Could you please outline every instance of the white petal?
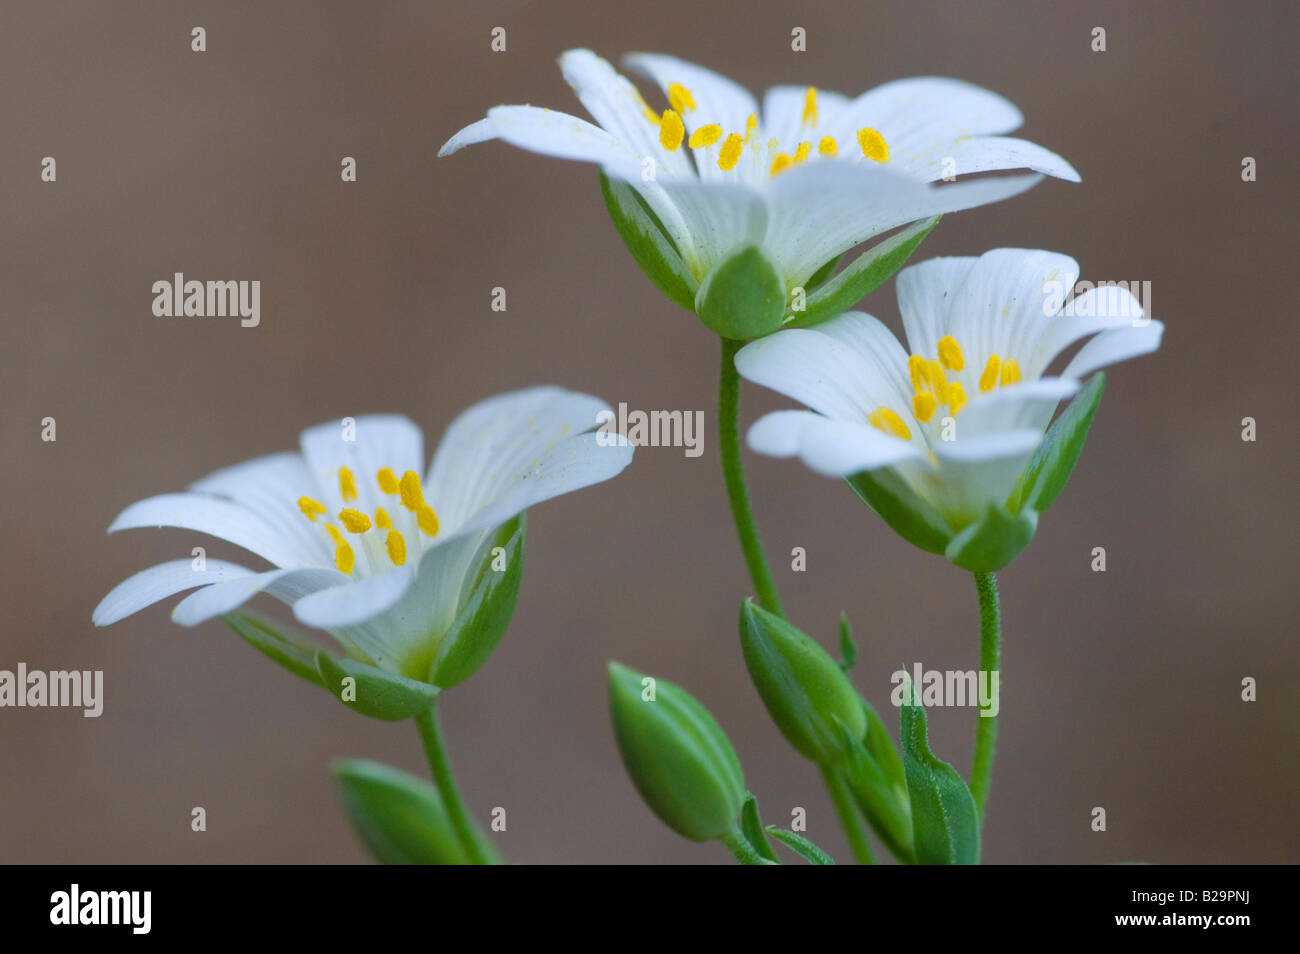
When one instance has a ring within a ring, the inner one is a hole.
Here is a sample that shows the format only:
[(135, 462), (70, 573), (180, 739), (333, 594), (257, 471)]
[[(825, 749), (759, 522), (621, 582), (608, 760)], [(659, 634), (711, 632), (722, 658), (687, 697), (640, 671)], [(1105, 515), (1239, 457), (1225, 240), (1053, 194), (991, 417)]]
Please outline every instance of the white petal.
[(746, 245), (762, 245), (767, 229), (767, 206), (760, 193), (744, 185), (701, 181), (693, 179), (660, 180), (659, 186), (681, 218), (691, 237), (691, 253), (682, 252), (698, 281), (702, 280), (712, 268)]
[[(1104, 285), (1091, 288), (1069, 301), (1056, 317), (1046, 322), (1039, 336), (1034, 356), (1034, 374), (1042, 373), (1058, 354), (1083, 337), (1112, 329), (1146, 325), (1147, 321), (1141, 302), (1126, 288), (1112, 285)], [(1028, 375), (1029, 368), (1022, 368)]]
[[(908, 172), (926, 181), (935, 181), (948, 174), (959, 176), (992, 171), (1027, 169), (1072, 182), (1081, 181), (1078, 173), (1070, 163), (1052, 151), (1029, 141), (1007, 137), (974, 137), (957, 142), (937, 145), (928, 152), (908, 155), (898, 160)], [(953, 160), (950, 169), (944, 162), (949, 159)]]
[[(377, 485), (377, 472), (384, 467), (391, 468), (398, 477), (408, 470), (420, 474), (424, 465), (423, 440), (420, 428), (407, 418), (399, 415), (369, 415), (355, 418), (351, 427), (345, 427), (342, 420), (319, 425), (302, 432), (299, 443), (307, 466), (314, 479), (319, 497), (333, 515), (346, 506), (372, 513), (377, 506), (391, 507), (396, 499), (383, 494)], [(339, 472), (344, 466), (352, 472), (358, 492), (357, 500), (343, 501)]]
[(520, 148), (560, 158), (619, 166), (631, 170), (628, 175), (634, 177), (639, 169), (634, 150), (598, 126), (564, 112), (528, 106), (499, 106), (489, 110), (488, 115), (500, 139)]
[(952, 442), (935, 442), (933, 449), (941, 464), (937, 479), (915, 487), (941, 511), (955, 527), (981, 517), (989, 501), (1004, 502), (1013, 489), (1029, 458), (1043, 437), (1039, 430), (1026, 429), (962, 439), (959, 418), (958, 439)]
[(443, 144), (438, 153), (439, 157), (447, 156), (467, 146), (497, 138), (498, 134), (495, 126), (490, 118), (486, 117), (464, 127)]
[(500, 524), (537, 502), (614, 477), (630, 462), (634, 449), (629, 445), (602, 446), (591, 431), (599, 425), (602, 412), (613, 413), (601, 399), (555, 387), (539, 387), (499, 395), (468, 408), (452, 424), (438, 446), (424, 494), (443, 520), (439, 543), (452, 536)]
[(749, 446), (757, 452), (779, 457), (798, 455), (809, 468), (824, 476), (841, 477), (909, 460), (921, 459), (921, 455), (909, 442), (884, 434), (871, 426), (831, 420), (809, 411), (779, 411), (763, 416), (751, 428), (748, 435)]
[(331, 630), (363, 624), (391, 609), (409, 589), (414, 578), (414, 567), (408, 564), (358, 581), (348, 581), (318, 590), (293, 602), (294, 614), (301, 623), (321, 629)]
[(762, 140), (776, 138), (786, 152), (793, 153), (799, 142), (807, 141), (815, 148), (826, 131), (831, 129), (834, 118), (849, 101), (841, 94), (819, 89), (817, 93), (817, 120), (815, 125), (806, 125), (803, 121), (808, 87), (784, 85), (771, 88), (764, 95), (761, 126)]
[(265, 592), (290, 605), (307, 595), (329, 588), (341, 588), (349, 579), (337, 570), (321, 568), (305, 568), (301, 569), (268, 571), (210, 585), (192, 594), (177, 604), (172, 613), (173, 622), (186, 626), (193, 626), (234, 610), (259, 593)]
[(687, 110), (682, 117), (688, 131), (693, 132), (701, 126), (715, 123), (721, 126), (725, 134), (733, 132), (744, 135), (748, 117), (758, 112), (757, 103), (751, 94), (733, 81), (710, 70), (670, 56), (635, 52), (624, 57), (624, 64), (631, 70), (649, 78), (667, 95), (670, 84), (677, 83), (689, 90), (696, 105), (695, 110)]
[(164, 526), (192, 530), (226, 540), (252, 552), (281, 567), (294, 567), (310, 565), (316, 561), (317, 552), (305, 550), (292, 539), (278, 533), (264, 520), (241, 505), (220, 498), (194, 493), (174, 493), (156, 496), (131, 504), (110, 524), (109, 533), (127, 529)]
[[(847, 312), (817, 326), (812, 330), (850, 348), (868, 370), (866, 375), (860, 379), (867, 394), (867, 400), (878, 406), (883, 404), (897, 409), (896, 401), (909, 408), (913, 392), (906, 366), (908, 356), (895, 336), (881, 321), (864, 312)], [(879, 388), (867, 384), (878, 380), (886, 382), (889, 387)]]
[(252, 575), (253, 571), (223, 560), (207, 559), (203, 570), (195, 570), (191, 559), (179, 559), (145, 569), (119, 584), (104, 597), (92, 613), (92, 621), (97, 626), (107, 626), (183, 590)]
[(1063, 376), (1081, 378), (1102, 367), (1157, 350), (1160, 344), (1164, 327), (1162, 323), (1152, 320), (1147, 325), (1120, 328), (1103, 332), (1083, 346), (1062, 372)]
[(1059, 403), (1077, 392), (1079, 385), (1076, 380), (1063, 378), (1040, 378), (998, 388), (972, 398), (956, 419), (956, 431), (958, 438), (1020, 430), (1033, 430), (1041, 434), (1045, 429)]
[(892, 405), (897, 400), (897, 391), (889, 378), (880, 376), (876, 367), (864, 361), (852, 347), (811, 329), (787, 329), (744, 345), (735, 356), (735, 368), (745, 379), (783, 394), (829, 418), (863, 424), (880, 404)]
[(929, 358), (937, 356), (937, 341), (945, 335), (949, 322), (949, 313), (957, 291), (963, 283), (978, 258), (972, 257), (941, 257), (928, 260), (904, 268), (897, 273), (896, 291), (909, 351)]

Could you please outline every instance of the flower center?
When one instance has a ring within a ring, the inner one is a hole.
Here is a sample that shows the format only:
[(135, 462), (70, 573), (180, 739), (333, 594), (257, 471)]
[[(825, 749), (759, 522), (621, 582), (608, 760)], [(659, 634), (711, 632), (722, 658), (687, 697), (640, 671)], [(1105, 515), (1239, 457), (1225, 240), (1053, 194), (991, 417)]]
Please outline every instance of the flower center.
[[(696, 162), (714, 161), (723, 172), (736, 167), (747, 146), (758, 169), (766, 168), (769, 176), (775, 176), (792, 166), (805, 162), (811, 154), (815, 138), (818, 156), (830, 158), (838, 155), (839, 147), (833, 136), (814, 137), (813, 132), (818, 122), (817, 88), (807, 87), (800, 130), (801, 136), (792, 153), (785, 150), (777, 138), (769, 139), (765, 145), (754, 142), (758, 121), (757, 114), (749, 114), (743, 134), (735, 131), (727, 133), (720, 124), (707, 124), (699, 127), (687, 139), (682, 114), (695, 111), (696, 105), (692, 92), (679, 83), (671, 83), (668, 90), (669, 108), (659, 115), (641, 100), (647, 120), (659, 127), (660, 144), (671, 153), (677, 151), (683, 143), (696, 152)], [(882, 134), (873, 128), (865, 127), (857, 131), (856, 138), (864, 157), (882, 164), (889, 161), (890, 150)]]
[[(439, 532), (439, 522), (436, 512), (424, 499), (419, 476), (413, 471), (408, 471), (399, 479), (391, 468), (385, 467), (377, 472), (376, 479), (380, 492), (387, 497), (393, 497), (392, 508), (395, 519), (384, 506), (377, 506), (372, 517), (360, 509), (346, 508), (339, 511), (337, 519), (342, 528), (328, 521), (319, 526), (334, 550), (334, 562), (340, 572), (351, 575), (357, 569), (359, 549), (362, 574), (368, 576), (406, 564), (409, 538), (414, 544), (418, 555)], [(356, 478), (349, 468), (341, 466), (338, 477), (341, 495), (345, 503), (358, 500)], [(304, 516), (313, 524), (329, 512), (323, 503), (303, 495), (296, 503)]]

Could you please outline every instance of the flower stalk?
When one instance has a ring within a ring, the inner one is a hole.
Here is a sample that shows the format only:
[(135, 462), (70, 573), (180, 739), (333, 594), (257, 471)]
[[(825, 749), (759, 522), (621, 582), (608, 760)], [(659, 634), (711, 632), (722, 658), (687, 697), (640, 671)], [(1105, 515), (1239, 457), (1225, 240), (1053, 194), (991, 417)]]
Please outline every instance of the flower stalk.
[[(979, 603), (980, 627), (980, 672), (991, 673), (998, 671), (1000, 663), (1001, 624), (999, 599), (995, 573), (974, 573)], [(981, 822), (984, 816), (986, 802), (991, 784), (996, 744), (997, 716), (986, 717), (977, 710), (976, 741), (970, 780), (970, 787)]]
[(495, 852), (473, 822), (461, 798), (441, 734), (435, 702), (414, 717), (422, 741), (433, 778), (449, 818), (464, 851), (472, 864), (483, 865), (495, 863)]

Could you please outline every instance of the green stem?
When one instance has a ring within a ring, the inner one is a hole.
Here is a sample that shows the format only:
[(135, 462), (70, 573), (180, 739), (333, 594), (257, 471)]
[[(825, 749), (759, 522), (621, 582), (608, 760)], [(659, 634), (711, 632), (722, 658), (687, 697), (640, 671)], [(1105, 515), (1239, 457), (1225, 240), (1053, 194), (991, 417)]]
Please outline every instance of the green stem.
[(765, 557), (750, 503), (743, 470), (739, 424), (740, 379), (734, 364), (734, 356), (744, 342), (722, 338), (721, 343), (718, 422), (720, 451), (725, 484), (734, 522), (759, 604), (766, 610), (784, 617), (783, 607)]
[(732, 830), (720, 836), (719, 840), (728, 848), (736, 859), (743, 865), (764, 865), (770, 863), (760, 855), (744, 836), (738, 827), (733, 826)]
[(468, 813), (462, 800), (450, 764), (440, 730), (435, 701), (429, 708), (415, 717), (432, 775), (446, 810), (463, 848), (472, 864), (483, 865), (495, 863), (495, 853), (490, 845), (485, 845), (483, 837)]
[(861, 865), (870, 865), (874, 862), (865, 831), (842, 772), (835, 767), (821, 766), (822, 775), (833, 802), (838, 817), (848, 839), (852, 853), (857, 863)]
[[(974, 573), (979, 603), (980, 621), (980, 673), (999, 672), (1001, 627), (999, 600), (996, 579), (994, 573)], [(997, 729), (997, 716), (985, 717), (977, 710), (976, 742), (970, 781), (971, 790), (981, 822), (984, 816), (985, 806), (991, 784), (995, 752)]]

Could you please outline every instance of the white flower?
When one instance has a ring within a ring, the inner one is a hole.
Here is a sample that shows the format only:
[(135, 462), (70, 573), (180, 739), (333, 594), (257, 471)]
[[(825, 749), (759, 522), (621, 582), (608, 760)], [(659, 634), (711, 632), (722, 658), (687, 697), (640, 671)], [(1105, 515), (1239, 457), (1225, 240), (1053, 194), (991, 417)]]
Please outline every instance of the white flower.
[[(1005, 503), (1060, 402), (1078, 390), (1081, 379), (1097, 368), (1158, 349), (1163, 325), (1145, 317), (1139, 301), (1124, 287), (1098, 286), (1061, 305), (1078, 280), (1078, 266), (1069, 256), (1043, 251), (998, 248), (979, 257), (935, 258), (898, 272), (897, 289), (908, 351), (876, 317), (850, 311), (814, 329), (788, 329), (747, 345), (736, 354), (736, 368), (743, 377), (800, 401), (811, 411), (776, 411), (755, 422), (748, 435), (751, 448), (776, 457), (799, 456), (809, 468), (829, 476), (845, 476), (890, 467), (956, 531), (977, 519), (990, 502)], [(1055, 376), (1046, 374), (1053, 360), (1072, 344), (1095, 334)]]
[(439, 640), (455, 620), (459, 603), (487, 558), (496, 530), (533, 504), (611, 478), (631, 462), (632, 446), (596, 440), (597, 416), (609, 407), (597, 398), (552, 387), (539, 387), (496, 396), (466, 409), (449, 427), (423, 480), (423, 438), (419, 427), (401, 415), (357, 417), (350, 435), (346, 419), (312, 428), (301, 434), (301, 451), (275, 454), (218, 471), (183, 492), (152, 497), (129, 506), (113, 522), (108, 532), (148, 526), (179, 527), (225, 539), (269, 561), (277, 568), (260, 573), (223, 560), (209, 559), (201, 570), (186, 558), (151, 567), (120, 584), (94, 609), (93, 622), (105, 626), (176, 593), (202, 586), (177, 604), (171, 618), (188, 627), (233, 610), (261, 591), (290, 604), (300, 622), (326, 630), (351, 652), (387, 670), (423, 679)]
[(865, 240), (910, 222), (1007, 198), (1033, 186), (1042, 176), (987, 178), (937, 187), (940, 178), (997, 170), (1029, 169), (1076, 182), (1080, 178), (1067, 161), (1034, 143), (999, 135), (1018, 128), (1023, 118), (1014, 105), (989, 91), (952, 79), (925, 77), (893, 81), (854, 98), (809, 87), (778, 86), (766, 92), (762, 109), (746, 90), (714, 72), (666, 55), (628, 55), (626, 65), (656, 82), (670, 103), (662, 113), (650, 108), (633, 84), (590, 50), (566, 52), (559, 60), (562, 73), (598, 126), (565, 113), (528, 106), (500, 106), (452, 137), (439, 152), (445, 156), (473, 143), (496, 138), (538, 153), (600, 164), (607, 173), (632, 185), (655, 213), (698, 283), (737, 249), (752, 245), (762, 248), (788, 289), (804, 285), (822, 266)]

